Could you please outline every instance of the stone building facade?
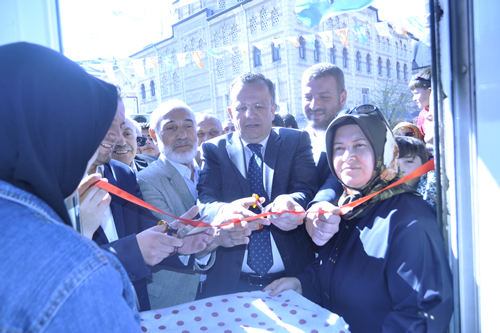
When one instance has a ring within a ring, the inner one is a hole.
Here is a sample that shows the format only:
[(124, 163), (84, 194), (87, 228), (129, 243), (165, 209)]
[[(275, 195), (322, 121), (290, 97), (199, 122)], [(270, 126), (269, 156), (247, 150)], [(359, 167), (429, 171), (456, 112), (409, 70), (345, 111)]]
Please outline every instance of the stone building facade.
[[(229, 101), (228, 90), (230, 84), (235, 77), (244, 72), (259, 72), (274, 81), (280, 114), (292, 113), (301, 124), (305, 124), (301, 103), (301, 76), (305, 69), (317, 62), (332, 62), (344, 70), (347, 95), (346, 108), (370, 101), (370, 94), (382, 80), (389, 80), (406, 86), (411, 74), (411, 39), (390, 29), (391, 38), (379, 36), (373, 24), (378, 22), (378, 11), (373, 6), (360, 11), (341, 14), (313, 28), (306, 27), (295, 15), (294, 1), (280, 0), (202, 0), (176, 9), (177, 22), (172, 25), (173, 37), (147, 47), (131, 56), (135, 59), (143, 59), (146, 77), (138, 78), (137, 91), (140, 113), (150, 113), (162, 102), (172, 98), (184, 100), (197, 113), (210, 113), (222, 120), (228, 118), (227, 108)], [(333, 30), (356, 27), (366, 25), (368, 42), (361, 43), (350, 29), (348, 47), (344, 46)], [(185, 67), (180, 67), (176, 57), (177, 53), (189, 52), (203, 50), (201, 61), (204, 67), (200, 68), (188, 53)], [(333, 43), (326, 46), (318, 32), (333, 31)], [(159, 57), (158, 68), (146, 68), (146, 57)], [(161, 59), (162, 55), (169, 55), (173, 61), (173, 73)], [(208, 54), (206, 50), (216, 48), (223, 57), (219, 60)], [(315, 47), (304, 40), (301, 36), (315, 34)], [(284, 38), (296, 36), (300, 42), (300, 48)], [(237, 45), (248, 43), (247, 53), (242, 52)], [(272, 39), (281, 38), (283, 42), (275, 48)], [(221, 47), (232, 46), (233, 54)], [(262, 43), (262, 50), (255, 47), (254, 43)]]

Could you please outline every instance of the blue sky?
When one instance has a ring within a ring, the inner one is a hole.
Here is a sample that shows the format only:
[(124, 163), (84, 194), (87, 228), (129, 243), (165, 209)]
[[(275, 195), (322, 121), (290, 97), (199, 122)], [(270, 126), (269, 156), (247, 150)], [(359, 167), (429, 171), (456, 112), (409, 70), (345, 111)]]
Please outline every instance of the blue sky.
[[(162, 7), (167, 1), (161, 0), (144, 0), (140, 1), (132, 0), (88, 0), (82, 3), (71, 0), (60, 0), (63, 42), (64, 51), (67, 56), (75, 61), (102, 58), (125, 58), (141, 49), (145, 46), (169, 37), (168, 20), (161, 19)], [(421, 15), (425, 15), (425, 0), (377, 0), (371, 5), (379, 9), (379, 19), (388, 20)]]

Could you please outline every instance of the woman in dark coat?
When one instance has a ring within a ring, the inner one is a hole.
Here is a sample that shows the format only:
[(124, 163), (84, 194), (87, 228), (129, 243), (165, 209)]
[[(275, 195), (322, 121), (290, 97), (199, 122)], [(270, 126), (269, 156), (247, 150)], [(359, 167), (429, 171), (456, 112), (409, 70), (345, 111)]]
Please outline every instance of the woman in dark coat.
[[(286, 278), (275, 281), (265, 289), (272, 289), (274, 294), (292, 288), (314, 302), (343, 317), (349, 325), (350, 332), (445, 332), (448, 327), (453, 308), (452, 279), (442, 237), (439, 231), (434, 210), (409, 186), (402, 184), (381, 193), (341, 217), (339, 230), (320, 250), (319, 257), (297, 278)], [(393, 135), (386, 121), (376, 107), (369, 105), (342, 111), (330, 125), (326, 132), (327, 155), (330, 168), (345, 188), (339, 202), (339, 206), (376, 192), (398, 180), (400, 176), (396, 162), (398, 151)]]

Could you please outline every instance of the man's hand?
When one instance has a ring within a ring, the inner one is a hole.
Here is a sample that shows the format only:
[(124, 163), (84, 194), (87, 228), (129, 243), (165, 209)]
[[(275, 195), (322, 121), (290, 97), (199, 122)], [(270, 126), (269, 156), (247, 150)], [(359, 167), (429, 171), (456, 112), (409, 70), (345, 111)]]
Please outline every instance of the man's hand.
[(140, 250), (147, 265), (153, 266), (157, 264), (167, 257), (174, 253), (176, 248), (183, 246), (184, 242), (183, 240), (163, 233), (165, 230), (166, 226), (160, 225), (147, 229), (136, 235), (137, 240)]
[(95, 173), (84, 178), (81, 182), (78, 188), (80, 207), (80, 212), (82, 232), (85, 237), (92, 239), (94, 233), (101, 224), (105, 211), (109, 206), (111, 201), (111, 197), (108, 192), (95, 186), (90, 186), (98, 180), (107, 181), (107, 179), (103, 178), (99, 173)]
[(289, 195), (279, 195), (271, 204), (266, 207), (266, 211), (274, 212), (287, 211), (293, 211), (304, 212), (299, 214), (290, 213), (286, 213), (279, 215), (274, 216), (276, 217), (270, 216), (269, 219), (272, 224), (284, 231), (288, 231), (296, 229), (300, 225), (302, 224), (305, 217), (305, 212), (303, 208)]
[(263, 289), (264, 290), (271, 290), (270, 296), (274, 296), (284, 291), (289, 290), (293, 290), (302, 295), (302, 290), (300, 281), (296, 278), (285, 277), (274, 281)]
[(340, 213), (340, 208), (328, 202), (325, 201), (314, 204), (308, 210), (313, 212), (324, 211), (328, 212), (322, 214), (316, 213), (307, 213), (306, 229), (316, 245), (321, 246), (327, 243), (339, 230), (339, 224), (341, 220), (339, 215)]
[[(243, 221), (245, 218), (257, 215), (247, 209), (255, 203), (255, 199), (251, 197), (237, 200), (223, 206), (215, 218), (212, 224), (215, 225), (228, 224), (221, 227), (217, 227), (213, 236), (213, 240), (203, 252), (198, 254), (197, 257), (200, 257), (214, 251), (218, 246), (227, 247), (232, 247), (243, 244), (249, 244), (249, 237), (252, 231), (257, 229), (262, 225), (270, 225), (270, 220), (263, 218), (255, 219), (248, 221)], [(259, 200), (261, 204), (265, 201), (265, 198), (260, 198)]]
[[(181, 254), (188, 255), (192, 254), (197, 253), (206, 249), (208, 245), (213, 242), (214, 231), (213, 227), (202, 232), (191, 235), (184, 237), (184, 245), (178, 248), (178, 252)], [(199, 209), (197, 206), (194, 206), (184, 214), (181, 218), (192, 219), (198, 213)], [(180, 221), (173, 221), (172, 225), (180, 230), (187, 226), (187, 225)]]
[[(215, 225), (223, 224), (224, 223), (238, 220), (242, 221), (244, 219), (248, 217), (256, 216), (257, 215), (248, 209), (257, 202), (253, 197), (249, 197), (236, 200), (230, 203), (226, 204), (221, 207), (212, 224)], [(258, 222), (261, 224), (268, 225), (269, 223), (267, 219), (262, 218), (258, 219), (252, 220), (252, 222)], [(265, 198), (259, 198), (259, 201), (262, 205), (265, 201)]]

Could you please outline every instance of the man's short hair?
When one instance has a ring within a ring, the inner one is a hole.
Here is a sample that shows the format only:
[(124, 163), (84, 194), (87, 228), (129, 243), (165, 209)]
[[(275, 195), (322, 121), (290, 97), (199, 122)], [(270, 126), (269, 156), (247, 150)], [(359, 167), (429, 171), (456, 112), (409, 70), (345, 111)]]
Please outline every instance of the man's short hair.
[(416, 89), (417, 88), (421, 88), (426, 89), (431, 87), (431, 67), (427, 67), (416, 74), (416, 75), (412, 76), (412, 78), (409, 83), (408, 88), (412, 91)]
[(215, 120), (216, 122), (219, 126), (222, 131), (222, 124), (220, 120), (215, 116), (207, 113), (203, 113), (196, 116), (197, 125), (203, 121), (211, 119)]
[(305, 70), (302, 76), (302, 84), (309, 82), (322, 77), (332, 76), (336, 81), (339, 96), (345, 89), (345, 85), (344, 74), (342, 70), (337, 66), (333, 64), (324, 62), (323, 63), (319, 63), (312, 66)]
[(142, 136), (142, 132), (141, 125), (136, 121), (129, 116), (126, 116), (126, 119), (130, 121), (132, 124), (135, 130), (138, 137), (140, 137)]
[(139, 123), (140, 125), (142, 130), (149, 130), (150, 126), (151, 125), (147, 122), (141, 122)]
[(179, 100), (172, 99), (167, 101), (168, 102), (163, 103), (155, 109), (152, 113), (150, 117), (150, 126), (155, 132), (159, 134), (161, 121), (164, 115), (171, 111), (175, 109), (183, 109), (189, 112), (193, 119), (194, 125), (196, 128), (196, 118), (194, 113), (189, 106), (185, 103)]
[(285, 126), (283, 127), (289, 127), (289, 126), (294, 129), (298, 129), (298, 125), (296, 120), (295, 117), (291, 114), (286, 114), (281, 118), (283, 118), (284, 124)]
[(273, 106), (275, 103), (275, 91), (273, 82), (262, 74), (258, 73), (254, 73), (248, 72), (250, 73), (246, 73), (242, 74), (234, 79), (231, 84), (229, 94), (231, 97), (231, 93), (233, 89), (233, 86), (237, 84), (237, 83), (246, 84), (253, 83), (261, 81), (265, 83), (267, 85), (269, 92), (271, 96), (271, 102)]
[(274, 116), (274, 120), (272, 122), (272, 126), (275, 127), (285, 127), (285, 125), (283, 119), (279, 114), (275, 114)]
[(417, 156), (421, 158), (422, 164), (427, 162), (429, 157), (427, 149), (423, 141), (413, 137), (403, 136), (395, 136), (396, 141), (398, 145), (399, 151), (399, 158), (411, 157), (413, 158)]

